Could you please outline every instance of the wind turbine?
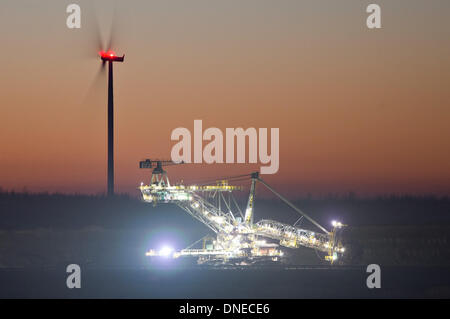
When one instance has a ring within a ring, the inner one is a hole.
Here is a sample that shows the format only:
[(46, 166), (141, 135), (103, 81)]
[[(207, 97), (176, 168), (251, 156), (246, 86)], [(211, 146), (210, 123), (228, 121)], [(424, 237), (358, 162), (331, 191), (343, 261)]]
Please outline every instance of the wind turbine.
[(106, 64), (108, 64), (108, 91), (107, 114), (107, 196), (113, 196), (115, 192), (114, 173), (114, 104), (113, 81), (113, 62), (124, 62), (124, 55), (118, 57), (113, 50), (113, 42), (115, 18), (116, 13), (114, 10), (114, 14), (110, 32), (110, 37), (107, 43), (106, 50), (100, 49), (103, 47), (103, 43), (99, 28), (98, 22), (96, 17), (93, 26), (96, 28), (94, 33), (97, 43), (98, 54), (101, 60), (101, 67), (96, 79), (103, 74), (105, 70)]
[(99, 54), (102, 61), (102, 67), (103, 69), (108, 62), (108, 113), (107, 117), (108, 137), (108, 149), (107, 172), (107, 196), (114, 196), (114, 105), (113, 82), (113, 62), (124, 62), (124, 55), (120, 57), (116, 55), (113, 51), (109, 49), (108, 51), (100, 51)]

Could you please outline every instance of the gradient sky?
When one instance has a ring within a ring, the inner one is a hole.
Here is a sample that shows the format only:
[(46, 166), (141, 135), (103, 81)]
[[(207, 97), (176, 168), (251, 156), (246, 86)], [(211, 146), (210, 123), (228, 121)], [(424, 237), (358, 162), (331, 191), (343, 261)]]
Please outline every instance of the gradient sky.
[[(117, 1), (115, 51), (126, 54), (125, 63), (115, 65), (116, 146), (116, 181), (118, 191), (131, 193), (149, 176), (138, 169), (138, 161), (144, 158), (169, 158), (173, 144), (169, 133), (178, 126), (193, 129), (193, 119), (202, 119), (204, 127), (280, 127), (280, 171), (275, 175), (265, 176), (266, 180), (289, 195), (356, 192), (362, 194), (396, 193), (435, 194), (450, 195), (450, 0), (401, 0), (393, 1), (327, 0), (165, 1), (156, 1)], [(106, 181), (106, 77), (92, 84), (100, 64), (94, 37), (94, 11), (98, 18), (103, 34), (107, 38), (113, 14), (111, 1), (45, 1), (1, 0), (0, 5), (0, 93), (0, 186), (5, 189), (91, 193), (104, 192)], [(247, 173), (257, 169), (260, 165), (184, 165), (168, 170), (173, 180), (190, 180)], [(374, 2), (382, 6), (382, 30), (369, 30), (365, 25), (367, 4)], [(79, 3), (82, 9), (82, 29), (74, 30), (67, 29), (65, 7), (71, 3)]]

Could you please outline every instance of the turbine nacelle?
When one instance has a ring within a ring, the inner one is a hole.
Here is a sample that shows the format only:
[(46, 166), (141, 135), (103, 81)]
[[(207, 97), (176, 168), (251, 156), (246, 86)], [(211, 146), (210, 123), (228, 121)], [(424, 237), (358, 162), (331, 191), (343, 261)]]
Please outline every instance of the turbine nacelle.
[(116, 55), (114, 51), (110, 50), (106, 51), (100, 51), (99, 53), (100, 57), (103, 62), (110, 61), (119, 62), (123, 62), (124, 60), (124, 55), (122, 56), (121, 57)]

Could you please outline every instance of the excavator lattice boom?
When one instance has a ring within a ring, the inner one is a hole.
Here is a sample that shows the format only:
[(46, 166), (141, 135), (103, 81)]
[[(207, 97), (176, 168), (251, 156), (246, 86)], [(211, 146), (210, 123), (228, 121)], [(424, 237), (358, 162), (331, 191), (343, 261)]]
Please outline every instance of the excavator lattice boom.
[[(260, 177), (258, 172), (246, 175), (235, 176), (228, 179), (220, 179), (207, 183), (195, 185), (171, 185), (163, 166), (182, 164), (166, 160), (148, 160), (140, 161), (140, 168), (153, 169), (150, 185), (141, 184), (140, 189), (143, 201), (156, 205), (160, 203), (171, 203), (176, 205), (206, 226), (216, 234), (216, 240), (211, 240), (209, 245), (204, 244), (202, 249), (192, 249), (191, 247), (178, 251), (169, 252), (171, 257), (191, 256), (198, 257), (198, 263), (225, 263), (234, 262), (250, 264), (260, 261), (279, 261), (283, 256), (283, 251), (278, 248), (282, 246), (292, 248), (304, 247), (327, 253), (325, 259), (332, 263), (344, 252), (344, 248), (336, 240), (336, 230), (344, 225), (340, 223), (334, 223), (332, 231), (328, 231), (311, 217), (303, 212), (287, 199), (278, 193)], [(273, 220), (260, 220), (254, 224), (254, 206), (257, 183), (261, 183), (290, 207), (317, 227), (319, 231), (313, 231), (286, 224)], [(236, 191), (242, 191), (242, 186), (229, 185), (229, 180), (240, 181), (251, 178), (250, 192), (246, 208), (243, 213), (232, 193)], [(167, 251), (158, 252), (154, 250), (149, 250), (147, 256), (167, 256)]]

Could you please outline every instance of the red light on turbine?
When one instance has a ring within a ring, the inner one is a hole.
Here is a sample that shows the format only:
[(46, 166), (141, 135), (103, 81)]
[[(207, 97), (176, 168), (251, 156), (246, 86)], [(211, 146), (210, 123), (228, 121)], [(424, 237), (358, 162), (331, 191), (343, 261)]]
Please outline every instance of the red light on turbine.
[(116, 55), (114, 51), (110, 50), (106, 51), (108, 52), (102, 51), (100, 51), (99, 54), (102, 58), (109, 59), (107, 58), (112, 58), (116, 57)]
[(123, 62), (124, 60), (124, 55), (120, 57), (116, 55), (116, 54), (113, 50), (103, 51), (103, 50), (99, 52), (100, 57), (103, 62), (109, 61), (114, 62)]

